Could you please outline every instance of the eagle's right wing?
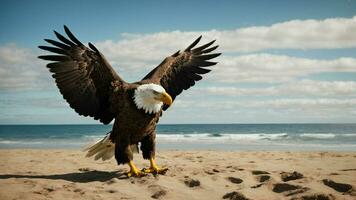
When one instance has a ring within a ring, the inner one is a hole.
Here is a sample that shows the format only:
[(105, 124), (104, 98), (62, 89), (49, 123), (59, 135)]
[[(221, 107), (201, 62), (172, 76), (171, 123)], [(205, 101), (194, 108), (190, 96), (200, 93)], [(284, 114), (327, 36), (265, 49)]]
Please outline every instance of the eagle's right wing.
[(52, 76), (55, 80), (60, 91), (64, 98), (79, 115), (90, 116), (99, 121), (107, 125), (116, 115), (110, 111), (109, 99), (111, 83), (115, 81), (117, 84), (126, 84), (117, 74), (99, 51), (89, 42), (89, 48), (82, 44), (70, 31), (65, 25), (64, 27), (65, 31), (69, 38), (69, 40), (55, 31), (54, 32), (59, 41), (45, 39), (45, 41), (53, 45), (52, 47), (48, 46), (39, 46), (41, 49), (58, 54), (56, 55), (48, 55), (40, 56), (38, 57), (45, 60), (54, 61), (46, 65), (53, 74)]

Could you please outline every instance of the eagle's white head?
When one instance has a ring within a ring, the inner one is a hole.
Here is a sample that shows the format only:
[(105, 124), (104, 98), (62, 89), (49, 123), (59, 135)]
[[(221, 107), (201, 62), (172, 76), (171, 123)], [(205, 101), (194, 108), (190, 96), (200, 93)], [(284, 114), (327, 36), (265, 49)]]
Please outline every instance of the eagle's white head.
[(151, 114), (159, 112), (163, 104), (164, 103), (168, 105), (169, 107), (172, 103), (172, 99), (171, 97), (165, 90), (162, 86), (155, 84), (151, 83), (149, 84), (143, 84), (136, 88), (133, 99), (138, 109), (143, 109), (147, 113)]

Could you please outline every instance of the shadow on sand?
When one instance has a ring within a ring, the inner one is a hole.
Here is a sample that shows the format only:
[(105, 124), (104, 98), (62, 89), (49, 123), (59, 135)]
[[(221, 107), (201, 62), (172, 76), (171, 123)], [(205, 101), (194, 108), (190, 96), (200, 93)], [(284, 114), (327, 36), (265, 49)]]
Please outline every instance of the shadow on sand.
[(19, 178), (40, 179), (45, 179), (58, 180), (60, 179), (72, 182), (75, 182), (84, 183), (96, 181), (105, 182), (112, 179), (113, 178), (123, 179), (127, 179), (127, 177), (125, 173), (121, 171), (114, 171), (110, 172), (93, 170), (92, 171), (80, 172), (62, 174), (46, 175), (24, 175), (8, 174), (4, 174), (0, 175), (0, 179)]

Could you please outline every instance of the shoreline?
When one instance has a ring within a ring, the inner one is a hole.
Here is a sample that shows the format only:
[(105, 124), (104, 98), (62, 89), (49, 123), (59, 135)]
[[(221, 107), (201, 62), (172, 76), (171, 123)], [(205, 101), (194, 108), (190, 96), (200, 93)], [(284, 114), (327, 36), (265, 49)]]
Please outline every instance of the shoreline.
[[(78, 150), (52, 149), (0, 149), (0, 199), (123, 199), (224, 199), (232, 199), (239, 195), (243, 196), (248, 199), (301, 199), (314, 196), (319, 198), (334, 199), (354, 199), (356, 195), (355, 189), (356, 183), (356, 152), (298, 152), (276, 151), (206, 151), (162, 150), (157, 152), (157, 164), (170, 168), (165, 175), (154, 176), (150, 174), (141, 178), (126, 178), (125, 173), (128, 167), (123, 165), (118, 167), (114, 159), (107, 161), (95, 161), (89, 158), (85, 158), (85, 152)], [(141, 155), (134, 154), (134, 161), (139, 168), (148, 167), (148, 161), (142, 159)], [(327, 185), (329, 180), (335, 183), (345, 184), (346, 189), (350, 186), (349, 190), (342, 192)], [(283, 176), (290, 177), (295, 180), (284, 181)]]

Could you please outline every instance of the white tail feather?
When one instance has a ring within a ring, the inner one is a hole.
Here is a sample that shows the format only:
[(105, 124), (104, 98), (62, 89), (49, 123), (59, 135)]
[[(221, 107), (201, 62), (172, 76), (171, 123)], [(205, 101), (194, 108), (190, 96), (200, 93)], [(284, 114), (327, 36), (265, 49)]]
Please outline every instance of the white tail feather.
[(90, 157), (94, 155), (95, 155), (94, 159), (96, 160), (101, 159), (104, 161), (110, 159), (114, 156), (115, 150), (115, 145), (110, 139), (111, 132), (104, 137), (104, 138), (93, 145), (85, 149), (84, 151), (88, 151), (86, 155), (86, 157)]

